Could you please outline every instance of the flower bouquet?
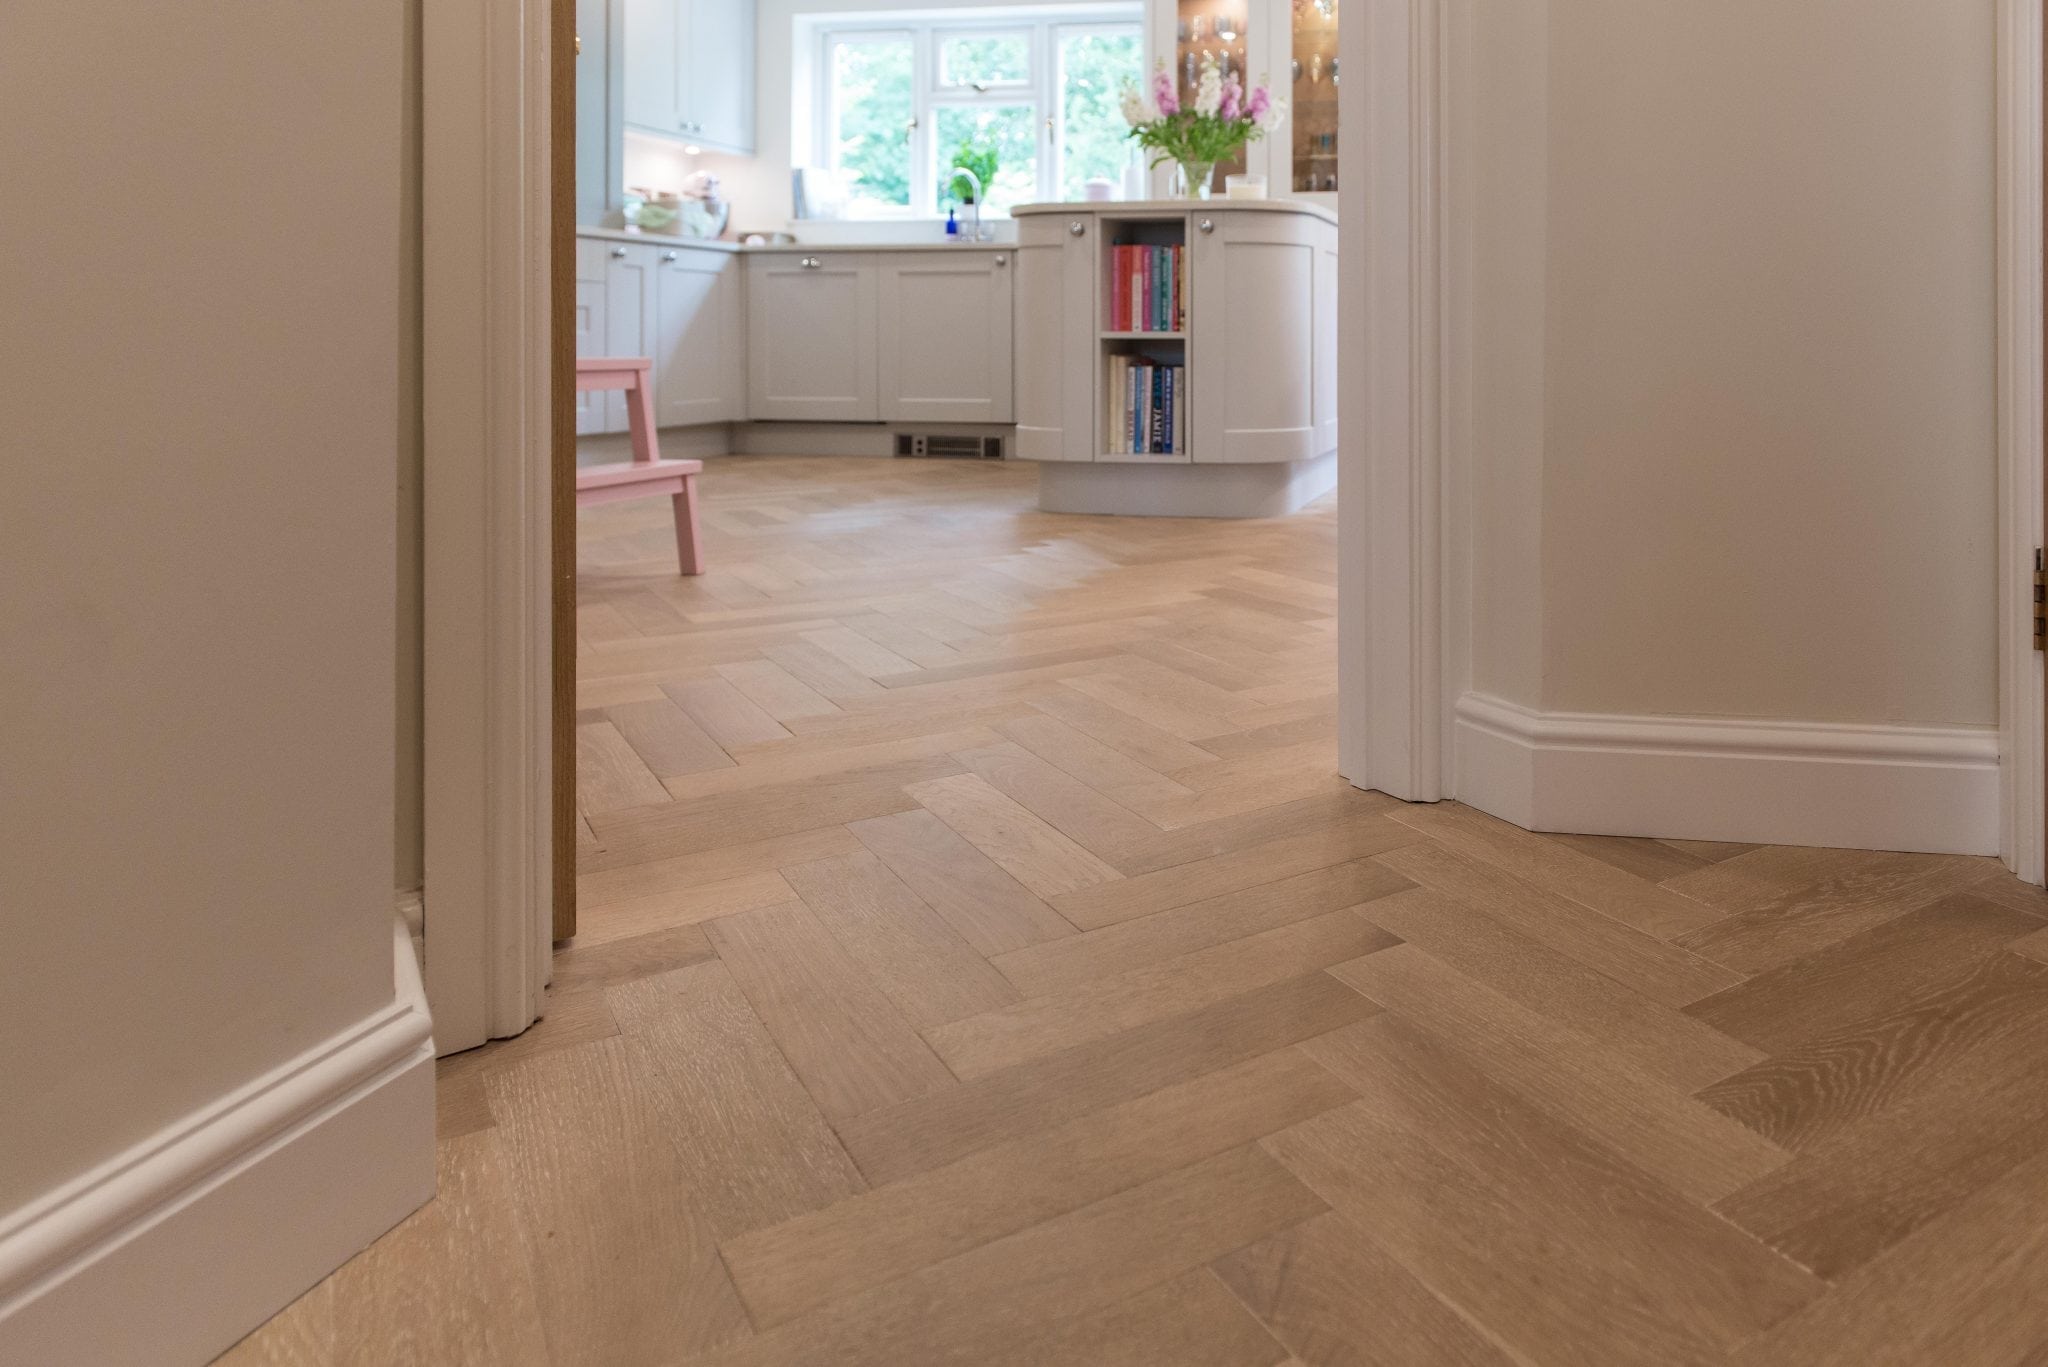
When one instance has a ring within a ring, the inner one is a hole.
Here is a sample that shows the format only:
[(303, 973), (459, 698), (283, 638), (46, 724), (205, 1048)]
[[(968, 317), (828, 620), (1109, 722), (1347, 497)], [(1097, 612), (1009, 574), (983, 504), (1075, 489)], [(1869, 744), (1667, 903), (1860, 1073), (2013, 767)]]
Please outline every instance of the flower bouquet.
[(1224, 77), (1214, 53), (1204, 56), (1192, 109), (1181, 106), (1173, 77), (1162, 62), (1146, 95), (1127, 82), (1121, 105), (1133, 139), (1152, 153), (1152, 167), (1171, 160), (1180, 166), (1183, 193), (1190, 198), (1209, 198), (1216, 163), (1233, 158), (1247, 143), (1277, 129), (1286, 118), (1286, 102), (1275, 99), (1264, 82), (1247, 94), (1236, 73)]

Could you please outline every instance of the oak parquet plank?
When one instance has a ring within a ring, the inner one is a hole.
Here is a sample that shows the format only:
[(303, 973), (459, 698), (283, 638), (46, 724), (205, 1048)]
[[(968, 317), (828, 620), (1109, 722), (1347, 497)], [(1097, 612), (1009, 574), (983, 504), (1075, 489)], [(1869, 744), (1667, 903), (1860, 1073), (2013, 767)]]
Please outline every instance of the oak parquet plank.
[(1611, 919), (1660, 939), (1671, 939), (1722, 920), (1726, 912), (1678, 894), (1556, 840), (1528, 832), (1456, 803), (1431, 807), (1408, 807), (1392, 815), (1452, 851), (1576, 902)]
[(911, 785), (906, 791), (1030, 891), (1043, 898), (1122, 879), (1121, 873), (974, 773)]
[(1007, 738), (1110, 800), (1126, 806), (1188, 796), (1192, 791), (1121, 752), (1047, 714), (1036, 712), (1004, 723), (997, 728)]
[(1032, 707), (1155, 771), (1166, 774), (1192, 765), (1216, 761), (1212, 753), (1146, 722), (1138, 716), (1083, 693), (1064, 688), (1052, 690), (1032, 700)]
[(800, 1216), (865, 1191), (866, 1184), (723, 963), (712, 961), (635, 981), (609, 993), (637, 1079), (662, 1115), (698, 1203), (720, 1242)]
[(953, 1075), (806, 906), (797, 902), (727, 917), (709, 924), (708, 933), (719, 955), (806, 1088), (829, 1117), (844, 1118), (953, 1086)]
[(1460, 974), (1413, 945), (1406, 945), (1333, 967), (1333, 975), (1390, 1010), (1398, 1012), (1512, 1090), (1563, 1121), (1600, 1135), (1606, 1144), (1641, 1169), (1697, 1201), (1715, 1201), (1755, 1182), (1791, 1161), (1787, 1152), (1642, 1070), (1605, 1041), (1583, 1035)]
[(664, 685), (664, 692), (719, 746), (730, 754), (730, 748), (788, 738), (791, 734), (779, 722), (723, 677), (714, 679), (690, 680)]
[(669, 802), (669, 794), (611, 721), (581, 724), (577, 728), (577, 779), (578, 805), (584, 816)]
[(1336, 1029), (1376, 1013), (1380, 1008), (1323, 973), (1313, 973), (1005, 1069), (930, 1097), (873, 1112), (839, 1123), (841, 1138), (872, 1183), (892, 1182), (952, 1162), (968, 1154)]
[(1353, 1099), (1350, 1088), (1292, 1049), (1283, 1050), (1135, 1098), (725, 1244), (726, 1263), (757, 1324), (775, 1325), (822, 1304), (904, 1275), (1244, 1144)]
[(987, 957), (1075, 933), (1074, 926), (929, 811), (920, 809), (849, 823), (848, 830), (935, 910), (980, 953)]
[(1323, 1203), (1266, 1155), (1249, 1146), (1224, 1153), (832, 1304), (703, 1361), (706, 1367), (809, 1367), (898, 1367), (913, 1360), (921, 1367), (968, 1367), (989, 1361), (1021, 1332), (1115, 1304), (1324, 1209)]
[(1728, 912), (1724, 919), (1679, 938), (1679, 944), (1743, 974), (1755, 974), (1809, 954), (1983, 879), (1986, 871), (1974, 860), (1957, 856), (1922, 856), (1854, 851), (1763, 848), (1669, 880), (1668, 887)]
[(837, 713), (839, 706), (771, 660), (761, 659), (716, 665), (717, 673), (780, 724), (799, 718)]
[(1214, 1272), (1306, 1367), (1513, 1367), (1513, 1361), (1340, 1213), (1332, 1210), (1219, 1259)]
[(1652, 1000), (1472, 908), (1430, 890), (1420, 889), (1382, 899), (1360, 910), (1363, 915), (1467, 977), (1536, 1012), (1602, 1043), (1640, 1068), (1688, 1092), (1743, 1070), (1762, 1059), (1763, 1053), (1679, 1011)]
[(941, 1024), (1012, 1004), (1020, 998), (1008, 979), (972, 948), (949, 923), (889, 870), (877, 857), (863, 848), (859, 853), (790, 867), (783, 873), (802, 899), (915, 1027)]
[(1836, 1033), (1940, 987), (1970, 978), (1978, 964), (1993, 952), (2029, 934), (2037, 924), (2031, 916), (1965, 893), (1952, 895), (1840, 941), (1819, 952), (1765, 972), (1686, 1007), (1687, 1014), (1771, 1054), (1787, 1051), (1822, 1035)]
[(973, 774), (1078, 845), (1114, 866), (1128, 850), (1148, 849), (1161, 833), (1157, 826), (1011, 741), (954, 753)]
[(795, 901), (796, 893), (779, 873), (768, 871), (703, 885), (683, 891), (605, 903), (580, 912), (574, 944), (580, 948), (625, 940), (766, 906)]
[[(1536, 940), (1667, 1006), (1681, 1006), (1740, 981), (1736, 973), (1588, 908), (1584, 904), (1514, 877), (1495, 865), (1451, 851), (1433, 842), (1398, 848), (1376, 857), (1384, 864), (1417, 883), (1476, 908)], [(1395, 813), (1396, 819), (1408, 821), (1408, 813)]]
[(1064, 991), (1092, 980), (1145, 966), (1348, 907), (1355, 908), (1412, 886), (1406, 880), (1368, 861), (1359, 860), (1237, 890), (995, 957), (994, 965), (1028, 997)]
[(610, 903), (664, 894), (680, 894), (708, 883), (772, 871), (792, 863), (805, 863), (855, 851), (861, 846), (842, 826), (834, 825), (769, 838), (687, 853), (627, 866), (578, 873), (578, 907), (586, 909)]
[(970, 1079), (1296, 977), (1306, 972), (1374, 953), (1396, 943), (1394, 938), (1347, 908), (1078, 985), (1068, 989), (927, 1031), (932, 1047), (961, 1078)]
[(688, 1171), (666, 1136), (666, 1121), (638, 1086), (623, 1041), (607, 1040), (534, 1057), (491, 1072), (486, 1083), (510, 1175), (505, 1187), (518, 1215), (552, 1363), (605, 1367), (715, 1348), (748, 1336), (752, 1329), (716, 1251), (710, 1223), (693, 1198)]

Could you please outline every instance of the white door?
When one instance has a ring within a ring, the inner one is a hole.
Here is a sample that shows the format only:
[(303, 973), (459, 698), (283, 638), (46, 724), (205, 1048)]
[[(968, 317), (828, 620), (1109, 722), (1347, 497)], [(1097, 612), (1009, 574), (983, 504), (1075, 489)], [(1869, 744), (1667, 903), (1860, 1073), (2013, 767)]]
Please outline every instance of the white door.
[[(608, 247), (605, 286), (605, 340), (602, 354), (611, 357), (655, 357), (658, 349), (655, 310), (656, 249), (648, 245), (615, 243)], [(613, 392), (605, 395), (603, 432), (624, 432), (628, 427), (624, 394)], [(659, 387), (654, 398), (659, 402)]]
[(744, 360), (737, 256), (705, 247), (660, 249), (655, 277), (656, 312), (655, 391), (657, 421), (661, 427), (732, 421), (744, 410), (740, 376)]
[(1013, 421), (1012, 252), (957, 250), (885, 256), (880, 263), (878, 361), (882, 419), (893, 421), (1004, 423)]
[(1319, 456), (1316, 400), (1318, 319), (1313, 308), (1275, 305), (1276, 300), (1310, 301), (1317, 286), (1320, 222), (1302, 215), (1218, 212), (1209, 215), (1192, 213), (1191, 335), (1189, 341), (1192, 432), (1189, 450), (1195, 463), (1299, 462)]
[(877, 268), (872, 254), (837, 252), (804, 254), (777, 252), (747, 258), (748, 415), (752, 420), (879, 421), (877, 354)]
[(1014, 413), (1017, 426), (1016, 458), (1043, 461), (1093, 461), (1097, 455), (1095, 381), (1098, 358), (1095, 285), (1100, 221), (1091, 213), (1029, 217), (1020, 221), (1014, 288), (1019, 304), (1014, 311)]
[(623, 116), (625, 123), (673, 137), (678, 130), (679, 0), (624, 0), (622, 31), (623, 59)]
[(683, 54), (684, 87), (682, 96), (685, 137), (706, 147), (747, 156), (755, 151), (754, 101), (756, 0), (688, 0), (688, 45)]

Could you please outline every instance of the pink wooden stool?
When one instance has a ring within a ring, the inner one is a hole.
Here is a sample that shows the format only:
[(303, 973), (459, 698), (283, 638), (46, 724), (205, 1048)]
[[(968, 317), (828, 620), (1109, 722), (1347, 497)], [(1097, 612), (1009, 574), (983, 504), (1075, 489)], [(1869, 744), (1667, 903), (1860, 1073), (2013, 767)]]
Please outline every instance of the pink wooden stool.
[(680, 567), (685, 576), (704, 573), (696, 505), (696, 478), (703, 466), (698, 460), (663, 460), (658, 457), (651, 387), (651, 360), (647, 358), (579, 358), (577, 362), (577, 391), (625, 391), (632, 450), (631, 462), (579, 468), (575, 480), (578, 507), (665, 494), (672, 496)]

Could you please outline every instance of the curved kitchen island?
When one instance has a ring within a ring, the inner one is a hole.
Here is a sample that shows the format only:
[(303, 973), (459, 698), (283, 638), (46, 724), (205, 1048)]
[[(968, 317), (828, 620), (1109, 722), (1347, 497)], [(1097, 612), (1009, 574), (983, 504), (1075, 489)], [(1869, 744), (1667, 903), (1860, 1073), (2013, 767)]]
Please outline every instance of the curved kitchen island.
[(1146, 516), (1259, 517), (1287, 515), (1336, 485), (1337, 220), (1333, 213), (1306, 202), (1213, 200), (1031, 205), (1013, 210), (1018, 226), (1015, 325), (1016, 458), (1040, 462), (1040, 505), (1045, 511)]

